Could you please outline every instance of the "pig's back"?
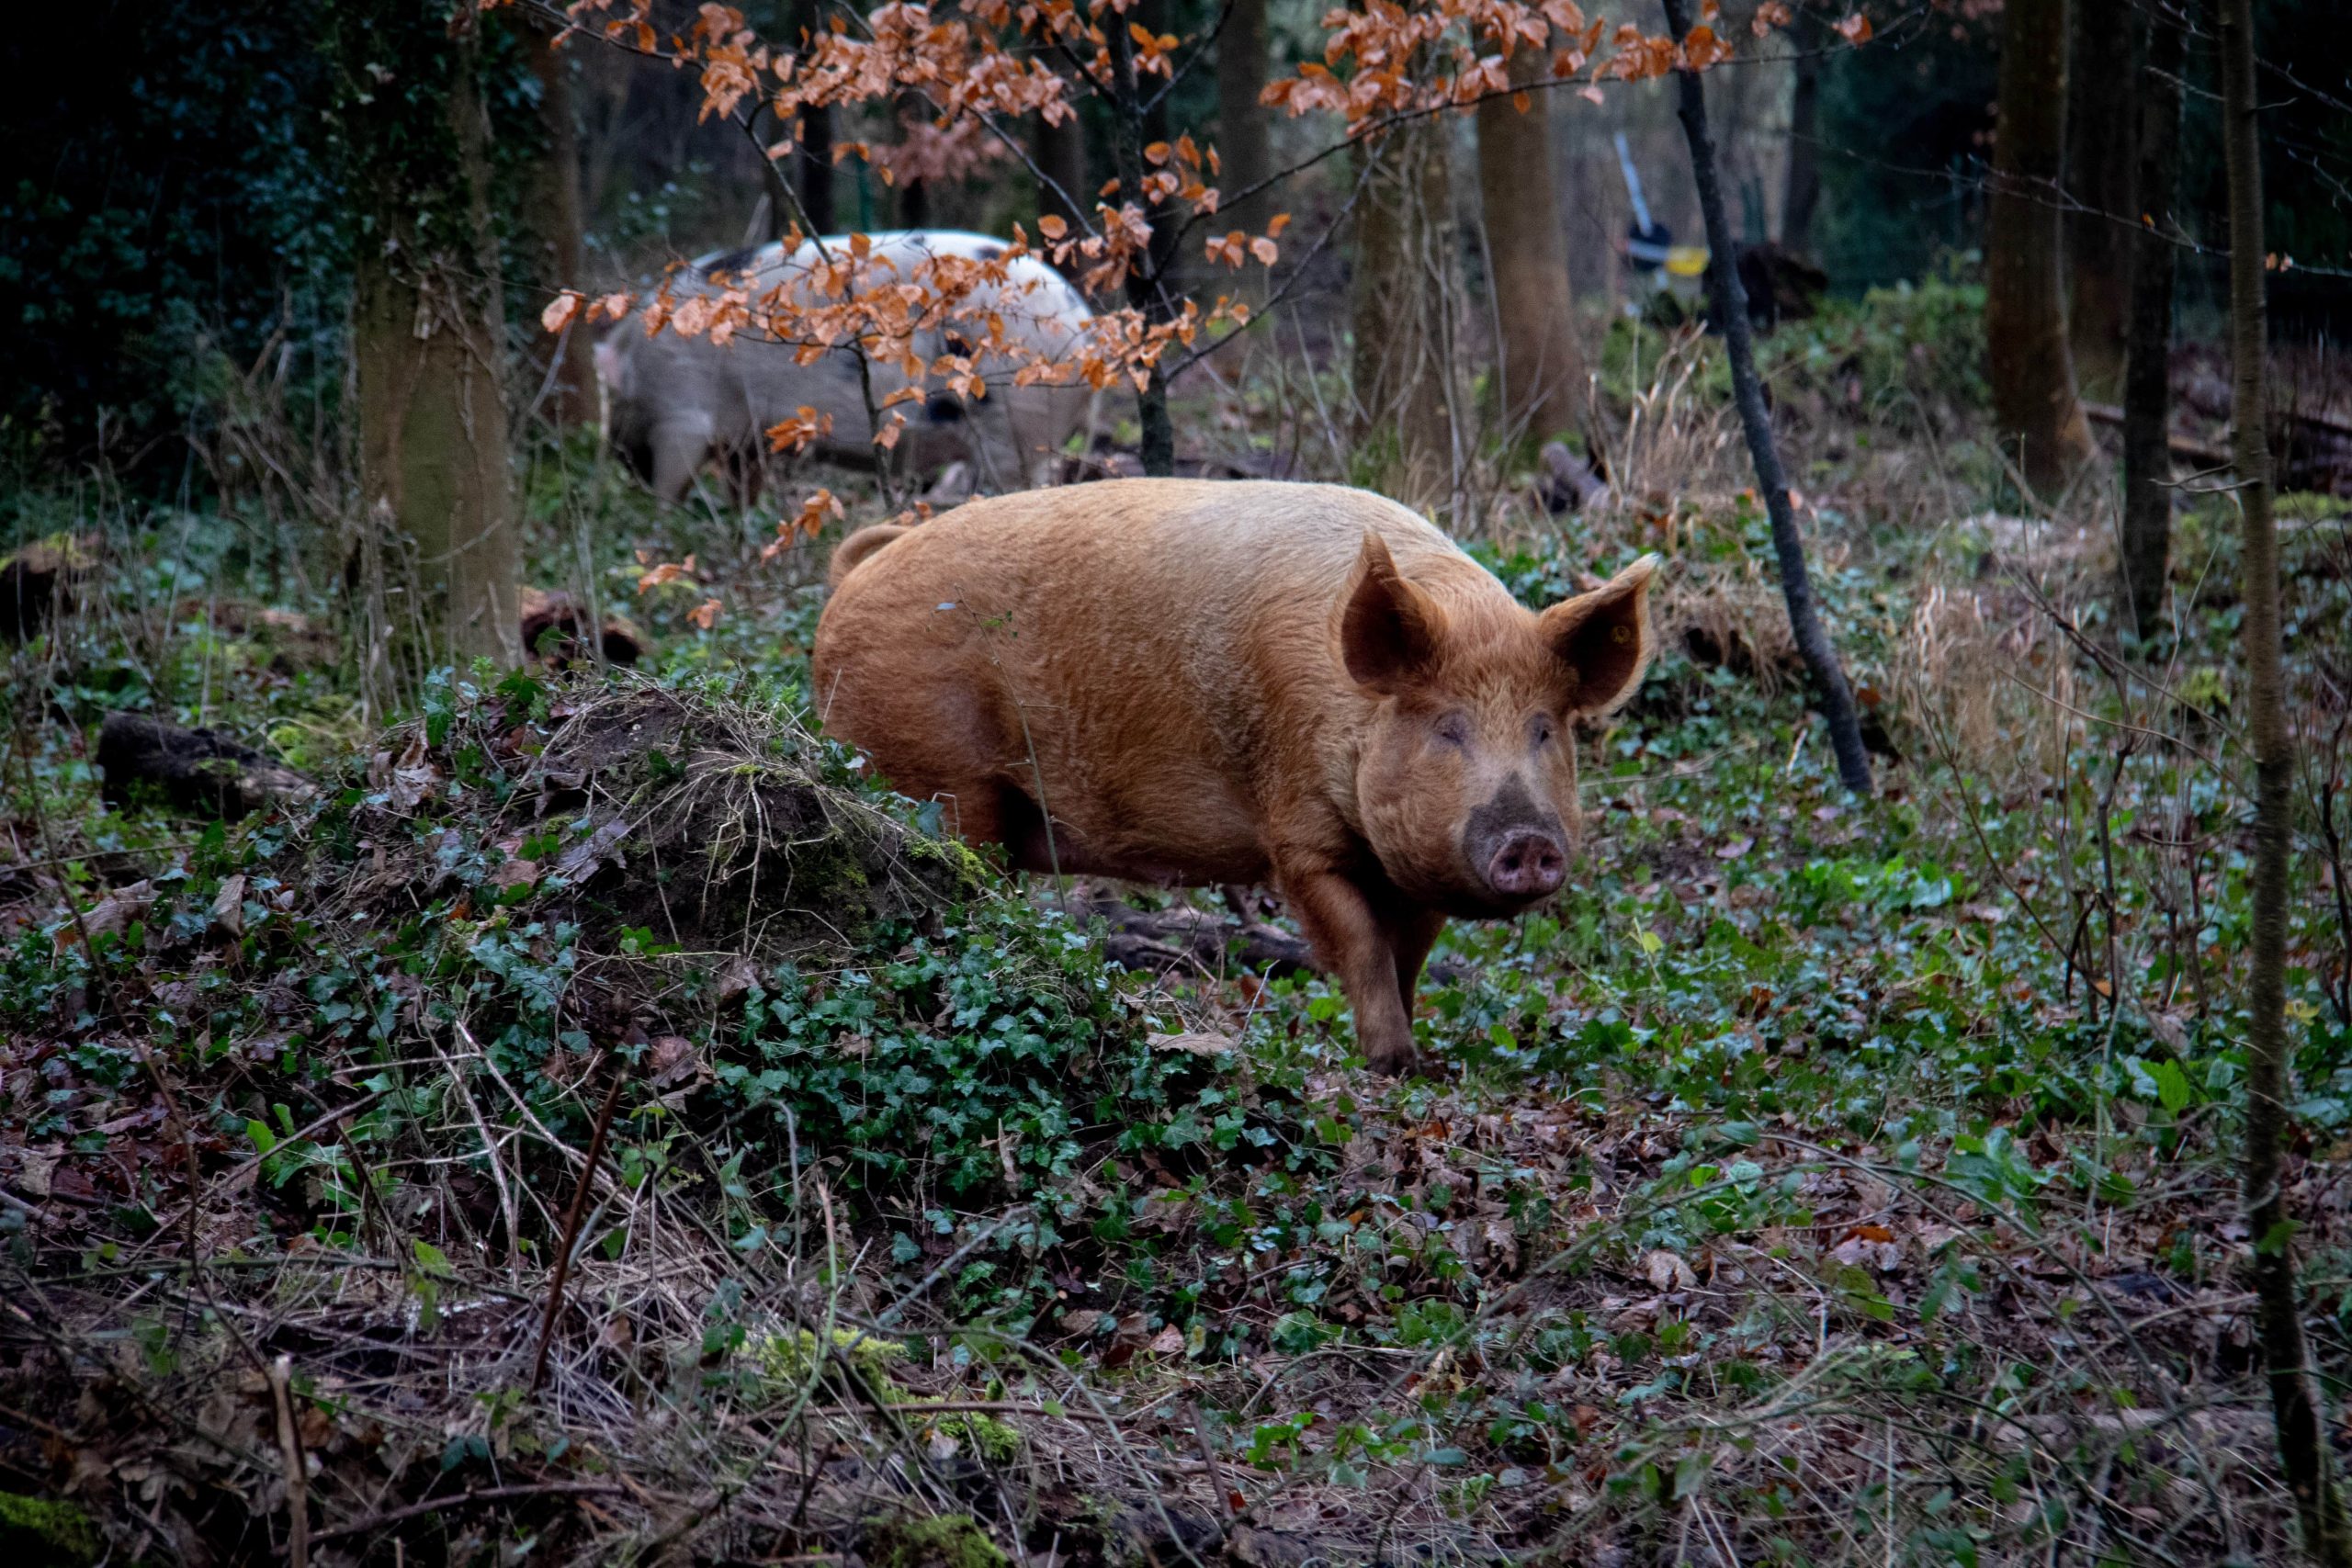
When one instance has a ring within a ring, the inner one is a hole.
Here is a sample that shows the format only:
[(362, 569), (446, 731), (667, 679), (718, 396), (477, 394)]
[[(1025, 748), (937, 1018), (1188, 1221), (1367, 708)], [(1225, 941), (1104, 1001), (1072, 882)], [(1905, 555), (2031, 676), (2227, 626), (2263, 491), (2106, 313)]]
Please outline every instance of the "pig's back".
[(1202, 879), (1247, 876), (1250, 854), (1261, 854), (1266, 806), (1283, 792), (1311, 788), (1352, 819), (1352, 738), (1370, 705), (1337, 665), (1332, 630), (1368, 528), (1378, 530), (1404, 573), (1447, 599), (1507, 594), (1430, 524), (1385, 499), (1340, 487), (1283, 483), (1140, 479), (1094, 483), (974, 502), (913, 530), (866, 558), (842, 582), (820, 627), (817, 702), (847, 693), (848, 704), (832, 724), (897, 777), (892, 735), (861, 733), (867, 714), (896, 705), (885, 688), (915, 682), (969, 690), (1008, 778), (1024, 774), (1033, 750), (1052, 812), (1115, 860), (1171, 864)]

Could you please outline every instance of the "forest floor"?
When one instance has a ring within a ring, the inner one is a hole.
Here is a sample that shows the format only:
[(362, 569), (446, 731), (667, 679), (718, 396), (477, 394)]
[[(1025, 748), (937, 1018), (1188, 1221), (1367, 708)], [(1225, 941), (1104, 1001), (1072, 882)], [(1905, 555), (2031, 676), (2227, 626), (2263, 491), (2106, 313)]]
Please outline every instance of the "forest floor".
[[(1532, 604), (1651, 548), (1665, 553), (1664, 657), (1633, 707), (1585, 739), (1589, 849), (1565, 898), (1516, 922), (1452, 928), (1419, 999), (1428, 1072), (1400, 1083), (1364, 1073), (1336, 987), (1240, 964), (1243, 927), (1212, 898), (1122, 897), (1228, 931), (1232, 953), (1153, 973), (1108, 963), (1089, 888), (1005, 875), (816, 733), (801, 688), (826, 537), (768, 553), (778, 509), (656, 508), (579, 439), (534, 450), (526, 479), (538, 583), (633, 618), (640, 666), (363, 681), (288, 463), (201, 512), (130, 503), (101, 481), (12, 496), (16, 534), (78, 536), (52, 614), (11, 646), (0, 908), (0, 1540), (68, 1562), (783, 1562), (905, 1568), (1236, 1563), (2278, 1562), (2292, 1544), (2250, 1338), (2234, 1166), (2248, 829), (2228, 492), (2185, 489), (2168, 632), (2142, 642), (2114, 629), (2103, 494), (2027, 513), (1980, 435), (1972, 291), (1936, 285), (1782, 329), (1770, 351), (1826, 612), (1872, 721), (1880, 793), (1846, 795), (1798, 687), (1713, 353), (1700, 340), (1611, 331), (1591, 432), (1616, 489), (1598, 513), (1546, 519), (1500, 457), (1471, 475), (1473, 547)], [(2306, 766), (2290, 981), (2302, 1134), (2290, 1165), (2312, 1330), (2331, 1380), (2352, 1371), (2352, 1028), (2340, 839), (2352, 626), (2352, 513), (2308, 494), (2286, 500), (2290, 678)], [(310, 781), (234, 823), (103, 790), (94, 735), (117, 710), (230, 731)], [(1313, 385), (1239, 367), (1185, 411), (1205, 446), (1345, 478), (1345, 451), (1311, 437)], [(883, 514), (868, 482), (831, 476), (855, 524)]]

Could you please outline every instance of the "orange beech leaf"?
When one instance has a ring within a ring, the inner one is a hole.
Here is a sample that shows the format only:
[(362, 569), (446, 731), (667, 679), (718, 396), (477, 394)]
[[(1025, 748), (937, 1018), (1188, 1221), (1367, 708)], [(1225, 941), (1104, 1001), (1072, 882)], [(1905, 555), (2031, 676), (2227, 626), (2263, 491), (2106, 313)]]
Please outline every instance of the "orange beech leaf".
[(1046, 214), (1037, 220), (1040, 232), (1048, 240), (1058, 241), (1068, 233), (1069, 226), (1066, 220), (1057, 215)]
[(1170, 144), (1165, 141), (1154, 141), (1144, 148), (1144, 156), (1147, 162), (1156, 166), (1166, 164), (1172, 151)]
[(1292, 222), (1292, 215), (1286, 212), (1274, 214), (1269, 221), (1266, 231), (1267, 237), (1278, 239), (1283, 232)]
[(706, 599), (704, 603), (687, 614), (686, 618), (698, 628), (707, 631), (712, 627), (722, 612), (721, 601), (714, 596)]
[(1789, 6), (1782, 0), (1763, 0), (1750, 24), (1753, 34), (1759, 39), (1767, 36), (1773, 28), (1788, 27), (1792, 20), (1792, 14)]
[(804, 536), (812, 539), (819, 534), (829, 517), (837, 519), (845, 515), (842, 503), (829, 488), (820, 488), (805, 499), (798, 514), (779, 520), (776, 525), (776, 538), (762, 549), (762, 560), (771, 559), (786, 547), (796, 536)]
[(1835, 24), (1836, 30), (1849, 42), (1858, 45), (1869, 41), (1873, 35), (1872, 26), (1868, 17), (1858, 11)]
[(1686, 36), (1683, 46), (1684, 57), (1692, 70), (1703, 70), (1732, 57), (1733, 51), (1710, 27), (1702, 25), (1693, 27)]
[(1261, 237), (1251, 240), (1250, 247), (1251, 253), (1261, 264), (1271, 266), (1278, 257), (1278, 247), (1272, 240)]
[(765, 433), (773, 450), (778, 452), (798, 451), (823, 436), (831, 434), (833, 425), (833, 416), (830, 413), (820, 414), (810, 405), (800, 405), (793, 417), (768, 427)]
[(540, 320), (544, 331), (558, 333), (570, 324), (583, 304), (583, 298), (578, 291), (564, 289), (543, 310)]
[(693, 581), (694, 558), (690, 555), (684, 562), (662, 562), (653, 566), (639, 577), (638, 590), (641, 595), (656, 587), (681, 581)]

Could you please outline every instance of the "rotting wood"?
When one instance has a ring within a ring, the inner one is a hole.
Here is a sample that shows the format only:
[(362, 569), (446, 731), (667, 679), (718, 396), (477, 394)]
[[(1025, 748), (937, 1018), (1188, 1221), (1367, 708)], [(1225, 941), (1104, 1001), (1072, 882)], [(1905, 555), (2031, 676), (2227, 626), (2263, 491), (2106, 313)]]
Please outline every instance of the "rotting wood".
[(148, 792), (174, 811), (237, 820), (277, 801), (299, 801), (315, 793), (311, 781), (255, 750), (208, 728), (184, 729), (146, 716), (118, 712), (106, 716), (96, 747), (104, 798), (111, 807), (124, 809)]

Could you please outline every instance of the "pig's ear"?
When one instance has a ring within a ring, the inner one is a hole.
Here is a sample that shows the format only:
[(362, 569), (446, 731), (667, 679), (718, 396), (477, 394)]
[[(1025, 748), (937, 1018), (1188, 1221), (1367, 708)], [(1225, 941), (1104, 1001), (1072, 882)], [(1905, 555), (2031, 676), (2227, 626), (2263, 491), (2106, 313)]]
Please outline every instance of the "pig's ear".
[(1653, 640), (1648, 601), (1649, 584), (1659, 562), (1655, 555), (1646, 555), (1596, 590), (1551, 606), (1539, 616), (1539, 630), (1559, 661), (1568, 688), (1567, 707), (1577, 713), (1606, 713), (1632, 696), (1653, 653)]
[(1341, 651), (1348, 674), (1360, 684), (1385, 694), (1402, 688), (1435, 662), (1442, 628), (1442, 613), (1425, 592), (1398, 573), (1387, 547), (1376, 533), (1366, 530), (1357, 573), (1340, 626)]

